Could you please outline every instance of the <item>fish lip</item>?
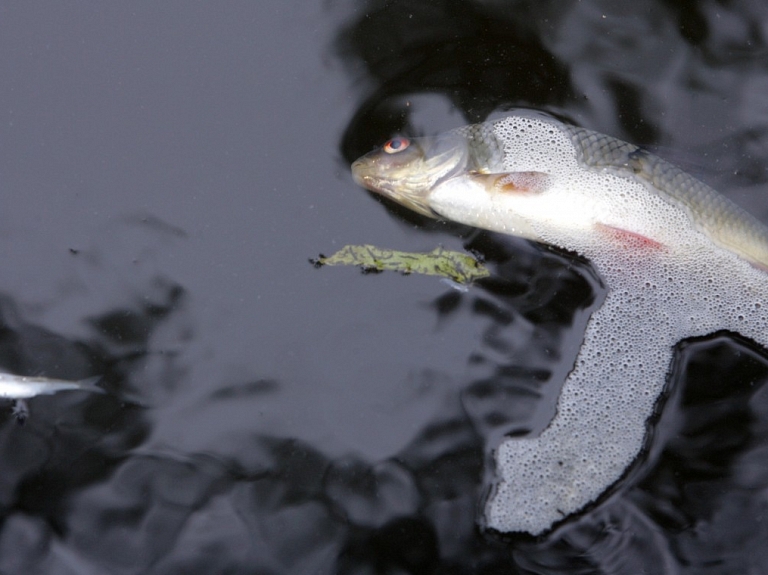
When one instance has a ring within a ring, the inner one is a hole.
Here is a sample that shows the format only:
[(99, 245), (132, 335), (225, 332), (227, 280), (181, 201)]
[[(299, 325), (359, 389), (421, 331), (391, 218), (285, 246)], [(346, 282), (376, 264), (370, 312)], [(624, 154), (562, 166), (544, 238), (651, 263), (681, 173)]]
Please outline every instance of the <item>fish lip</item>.
[(355, 183), (363, 187), (368, 187), (367, 184), (371, 177), (370, 175), (363, 174), (359, 173), (364, 166), (364, 162), (358, 159), (352, 163), (351, 168), (351, 172)]
[(354, 182), (358, 185), (371, 191), (378, 192), (382, 192), (386, 189), (385, 182), (371, 173), (371, 165), (362, 158), (352, 163), (351, 170)]
[(392, 184), (386, 180), (381, 180), (369, 175), (352, 174), (357, 184), (373, 193), (380, 195), (397, 204), (408, 208), (415, 212), (428, 217), (435, 218), (439, 217), (423, 198), (418, 198), (394, 189)]
[(389, 196), (394, 199), (397, 193), (392, 184), (387, 179), (375, 176), (368, 171), (368, 163), (361, 159), (352, 163), (351, 170), (353, 179), (356, 184), (373, 192)]
[(372, 192), (390, 196), (393, 192), (382, 185), (382, 183), (372, 176), (370, 175), (353, 174), (353, 179), (356, 184)]

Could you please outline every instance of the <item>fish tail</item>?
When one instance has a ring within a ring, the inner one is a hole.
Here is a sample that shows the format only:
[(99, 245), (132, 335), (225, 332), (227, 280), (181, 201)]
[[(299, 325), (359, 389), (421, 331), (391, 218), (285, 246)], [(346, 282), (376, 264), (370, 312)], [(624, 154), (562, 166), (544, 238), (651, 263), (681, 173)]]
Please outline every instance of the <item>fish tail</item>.
[(87, 391), (95, 392), (104, 394), (107, 391), (97, 385), (96, 384), (104, 377), (100, 375), (83, 379), (77, 382), (78, 388)]
[(78, 388), (86, 391), (90, 391), (103, 394), (109, 394), (117, 398), (124, 403), (131, 404), (142, 407), (149, 407), (150, 405), (146, 400), (137, 394), (111, 390), (108, 391), (96, 384), (104, 377), (102, 376), (96, 376), (77, 381)]

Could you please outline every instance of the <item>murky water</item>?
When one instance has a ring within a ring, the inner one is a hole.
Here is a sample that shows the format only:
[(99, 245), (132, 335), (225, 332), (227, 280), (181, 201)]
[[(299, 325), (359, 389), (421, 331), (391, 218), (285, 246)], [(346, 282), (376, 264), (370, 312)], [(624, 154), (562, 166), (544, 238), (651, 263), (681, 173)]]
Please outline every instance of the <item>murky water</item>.
[[(0, 9), (0, 181), (4, 208), (0, 211), (0, 367), (13, 372), (75, 379), (104, 373), (105, 397), (74, 392), (32, 399), (28, 424), (19, 427), (8, 409), (0, 412), (0, 573), (696, 573), (765, 573), (768, 478), (768, 361), (762, 351), (726, 334), (680, 345), (668, 393), (644, 457), (604, 501), (543, 539), (499, 538), (475, 526), (490, 476), (488, 453), (503, 434), (539, 432), (551, 416), (559, 385), (574, 359), (588, 314), (604, 294), (588, 263), (521, 240), (428, 221), (376, 200), (351, 182), (347, 163), (398, 130), (427, 134), (476, 120), (507, 106), (535, 107), (652, 149), (703, 179), (768, 223), (768, 8), (756, 1), (654, 2), (270, 1), (198, 5), (19, 5)], [(350, 243), (365, 243), (410, 251), (471, 248), (485, 256), (495, 275), (463, 294), (432, 278), (311, 267), (307, 259)]]

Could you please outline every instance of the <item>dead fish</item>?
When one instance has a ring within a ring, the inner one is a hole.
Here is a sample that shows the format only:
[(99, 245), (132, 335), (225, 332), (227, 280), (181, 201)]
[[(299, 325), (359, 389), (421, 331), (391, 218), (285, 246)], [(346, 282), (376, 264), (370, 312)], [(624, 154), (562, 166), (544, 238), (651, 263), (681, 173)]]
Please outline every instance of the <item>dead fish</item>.
[(462, 127), (431, 138), (396, 137), (351, 165), (356, 182), (422, 214), (522, 237), (569, 250), (589, 259), (608, 289), (604, 302), (590, 317), (579, 353), (561, 391), (554, 418), (538, 437), (507, 437), (495, 451), (497, 482), (485, 505), (484, 526), (500, 531), (541, 534), (596, 501), (618, 482), (641, 452), (647, 437), (649, 421), (666, 382), (677, 342), (727, 329), (768, 348), (768, 230), (753, 216), (686, 172), (632, 144), (528, 111), (519, 111), (498, 120)]
[(71, 381), (52, 378), (24, 376), (0, 372), (0, 398), (14, 400), (13, 414), (22, 425), (28, 417), (29, 411), (25, 400), (40, 395), (49, 395), (64, 391), (76, 390), (100, 393), (107, 393), (101, 388), (96, 385), (102, 376), (96, 376), (77, 381)]

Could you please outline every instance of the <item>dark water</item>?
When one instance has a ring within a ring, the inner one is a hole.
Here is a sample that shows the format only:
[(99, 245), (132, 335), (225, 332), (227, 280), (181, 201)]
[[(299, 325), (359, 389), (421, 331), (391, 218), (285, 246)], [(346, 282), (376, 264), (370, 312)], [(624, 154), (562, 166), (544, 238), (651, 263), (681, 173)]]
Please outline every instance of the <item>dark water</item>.
[[(19, 427), (7, 409), (0, 412), (0, 573), (192, 573), (323, 574), (768, 573), (768, 362), (762, 353), (728, 334), (682, 344), (646, 455), (605, 500), (543, 539), (499, 538), (475, 527), (490, 476), (487, 454), (503, 434), (539, 431), (551, 416), (559, 385), (573, 360), (589, 312), (604, 290), (585, 262), (523, 241), (428, 221), (376, 201), (350, 181), (348, 162), (397, 131), (426, 134), (480, 119), (503, 107), (541, 108), (576, 123), (659, 150), (768, 222), (768, 9), (762, 1), (325, 1), (265, 0), (261, 2), (124, 4), (17, 3), (0, 7), (0, 256), (0, 366), (8, 371), (73, 379), (104, 373), (105, 396), (74, 392), (32, 399), (28, 424)], [(351, 242), (412, 251), (469, 247), (487, 257), (495, 276), (463, 294), (432, 278), (364, 274), (352, 269), (313, 269), (306, 260)]]

